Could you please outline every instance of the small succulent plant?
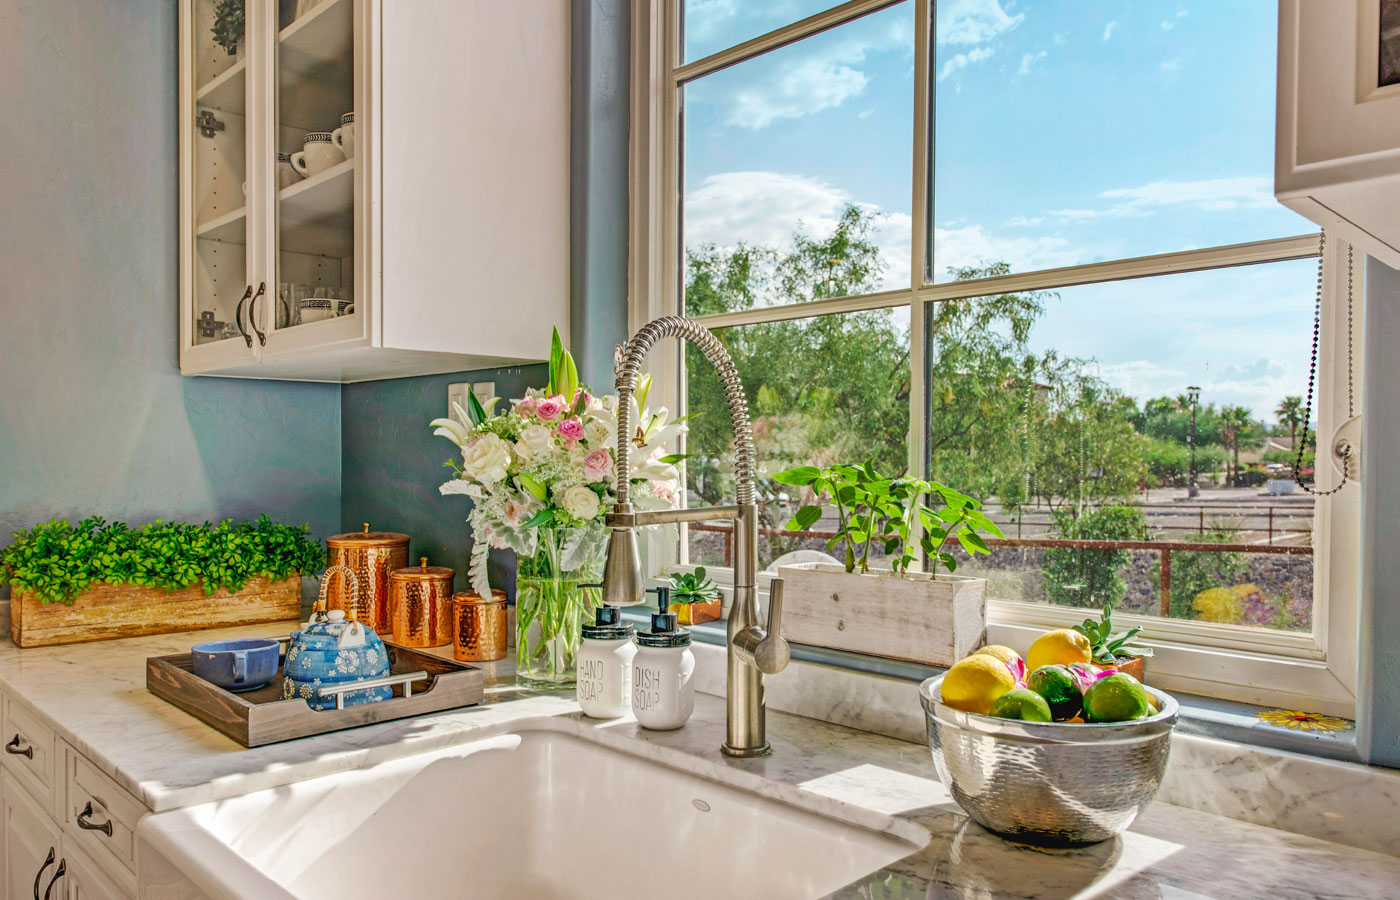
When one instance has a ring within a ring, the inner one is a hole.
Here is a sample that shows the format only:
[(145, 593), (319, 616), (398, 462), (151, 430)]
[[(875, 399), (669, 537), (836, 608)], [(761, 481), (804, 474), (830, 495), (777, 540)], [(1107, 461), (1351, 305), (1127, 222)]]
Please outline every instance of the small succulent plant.
[(1093, 661), (1097, 664), (1110, 664), (1120, 657), (1147, 658), (1154, 654), (1150, 648), (1133, 643), (1133, 639), (1142, 632), (1141, 627), (1135, 626), (1119, 634), (1114, 634), (1112, 622), (1113, 603), (1105, 603), (1100, 619), (1096, 621), (1090, 617), (1081, 624), (1073, 626), (1074, 630), (1085, 636), (1090, 642)]
[(719, 598), (722, 593), (713, 581), (707, 578), (706, 570), (702, 567), (696, 567), (693, 572), (675, 573), (670, 576), (671, 582), (670, 603), (687, 605), (709, 603)]

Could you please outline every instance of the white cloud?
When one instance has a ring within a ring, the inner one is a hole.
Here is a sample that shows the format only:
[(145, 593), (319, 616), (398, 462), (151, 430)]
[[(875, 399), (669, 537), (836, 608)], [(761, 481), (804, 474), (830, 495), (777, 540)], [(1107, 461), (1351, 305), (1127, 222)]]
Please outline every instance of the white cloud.
[(992, 56), (994, 52), (991, 47), (978, 47), (966, 53), (959, 53), (947, 60), (939, 72), (937, 80), (942, 81), (974, 62), (980, 62)]
[(818, 178), (768, 171), (722, 172), (708, 177), (686, 196), (684, 231), (686, 245), (693, 248), (707, 243), (729, 248), (741, 242), (778, 249), (791, 247), (793, 233), (799, 226), (810, 237), (819, 241), (831, 235), (845, 206), (854, 204), (879, 215), (873, 236), (885, 269), (881, 291), (909, 286), (911, 218), (907, 213), (882, 211), (878, 206), (855, 200), (850, 193)]
[(981, 44), (1020, 24), (1024, 19), (1024, 14), (1008, 15), (1001, 7), (999, 0), (941, 0), (937, 3), (936, 32), (938, 44)]
[(1109, 21), (1106, 25), (1103, 34), (1102, 40), (1106, 42), (1110, 40), (1115, 29), (1118, 23), (1115, 21)]
[(1023, 76), (1029, 74), (1033, 65), (1047, 56), (1047, 51), (1041, 50), (1033, 54), (1029, 53), (1023, 55), (1021, 61), (1018, 74)]
[(1171, 395), (1179, 391), (1186, 375), (1183, 370), (1148, 360), (1133, 360), (1099, 366), (1099, 374), (1112, 386), (1130, 396), (1142, 398)]
[(1097, 218), (1152, 215), (1157, 209), (1175, 207), (1191, 207), (1205, 211), (1226, 211), (1238, 209), (1266, 209), (1276, 206), (1271, 180), (1266, 177), (1234, 177), (1226, 178), (1175, 182), (1157, 181), (1136, 187), (1105, 190), (1097, 194), (1100, 198), (1118, 202), (1103, 208), (1075, 208), (1051, 210), (1051, 214), (1067, 220), (1077, 221)]
[(998, 262), (1008, 262), (1012, 271), (1023, 272), (1069, 265), (1076, 261), (1076, 253), (1067, 239), (1053, 236), (1027, 237), (1006, 237), (990, 233), (982, 225), (965, 225), (957, 227), (934, 226), (934, 246), (938, 280), (944, 280), (944, 273), (949, 268), (986, 265)]
[(1011, 227), (1027, 227), (1037, 225), (1043, 221), (1043, 217), (1038, 216), (1034, 217), (1016, 216), (1006, 221), (1006, 226)]
[[(794, 55), (773, 56), (769, 70), (737, 84), (724, 93), (708, 98), (720, 106), (725, 123), (758, 131), (779, 120), (798, 118), (838, 106), (864, 92), (870, 79), (861, 67), (872, 54), (898, 49), (912, 54), (913, 41), (908, 21), (900, 20), (867, 20), (875, 26), (852, 30), (838, 41), (799, 46)], [(727, 85), (735, 81), (720, 81)]]
[(1164, 20), (1161, 25), (1162, 30), (1170, 31), (1174, 28), (1176, 24), (1174, 20)]

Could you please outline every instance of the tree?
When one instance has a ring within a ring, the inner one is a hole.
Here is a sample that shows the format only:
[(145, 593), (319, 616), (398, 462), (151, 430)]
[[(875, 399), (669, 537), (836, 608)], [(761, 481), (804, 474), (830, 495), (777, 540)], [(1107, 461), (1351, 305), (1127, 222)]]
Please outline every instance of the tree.
[(1239, 455), (1241, 447), (1252, 425), (1249, 410), (1240, 406), (1229, 406), (1221, 408), (1218, 427), (1222, 442), (1232, 454), (1233, 460), (1232, 470), (1226, 476), (1230, 484), (1238, 485), (1240, 477)]
[(1297, 396), (1285, 396), (1281, 401), (1275, 411), (1280, 424), (1288, 429), (1290, 440), (1290, 447), (1296, 451), (1297, 446), (1296, 441), (1297, 431), (1303, 426), (1304, 410), (1302, 398)]
[[(1089, 549), (1056, 547), (1044, 550), (1042, 570), (1048, 598), (1052, 603), (1083, 608), (1099, 608), (1108, 603), (1118, 606), (1127, 592), (1121, 572), (1132, 563), (1132, 551), (1120, 549)], [(1101, 540), (1144, 541), (1152, 539), (1140, 508), (1125, 506), (1109, 506), (1092, 510), (1057, 509), (1053, 514), (1053, 532), (1058, 538), (1078, 540)]]

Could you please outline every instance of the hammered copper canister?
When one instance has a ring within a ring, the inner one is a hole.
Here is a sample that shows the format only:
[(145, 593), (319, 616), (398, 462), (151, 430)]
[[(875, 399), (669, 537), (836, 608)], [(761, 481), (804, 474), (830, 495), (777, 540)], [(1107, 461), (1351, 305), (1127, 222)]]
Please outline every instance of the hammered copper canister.
[[(362, 533), (347, 532), (326, 538), (330, 566), (341, 565), (350, 569), (355, 575), (360, 586), (358, 611), (360, 619), (382, 635), (388, 633), (391, 627), (389, 595), (389, 573), (408, 565), (409, 536), (401, 533), (371, 531), (369, 523), (364, 523)], [(328, 609), (348, 609), (350, 598), (346, 579), (339, 579), (327, 594)]]
[(474, 591), (460, 592), (452, 596), (452, 638), (455, 659), (462, 661), (495, 661), (505, 658), (507, 647), (507, 598), (504, 590), (493, 589), (489, 601)]
[(424, 648), (445, 646), (452, 642), (452, 602), (454, 570), (446, 567), (429, 566), (427, 557), (421, 557), (419, 566), (398, 569), (389, 575), (390, 613), (393, 643), (409, 648)]

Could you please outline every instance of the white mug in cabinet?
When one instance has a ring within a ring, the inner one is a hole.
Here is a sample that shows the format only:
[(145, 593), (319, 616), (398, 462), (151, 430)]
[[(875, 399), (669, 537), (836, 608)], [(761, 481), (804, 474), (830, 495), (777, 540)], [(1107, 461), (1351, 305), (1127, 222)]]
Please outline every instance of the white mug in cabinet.
[(278, 153), (276, 170), (277, 174), (277, 184), (279, 190), (290, 186), (300, 181), (303, 176), (300, 171), (293, 166), (290, 153)]
[(355, 152), (355, 130), (354, 123), (356, 115), (352, 112), (347, 112), (340, 119), (340, 126), (332, 133), (334, 142), (342, 151), (346, 159), (354, 158)]
[(342, 162), (345, 157), (341, 150), (334, 144), (331, 133), (323, 132), (307, 133), (303, 140), (303, 150), (291, 155), (291, 162), (297, 171), (305, 177), (311, 177)]

